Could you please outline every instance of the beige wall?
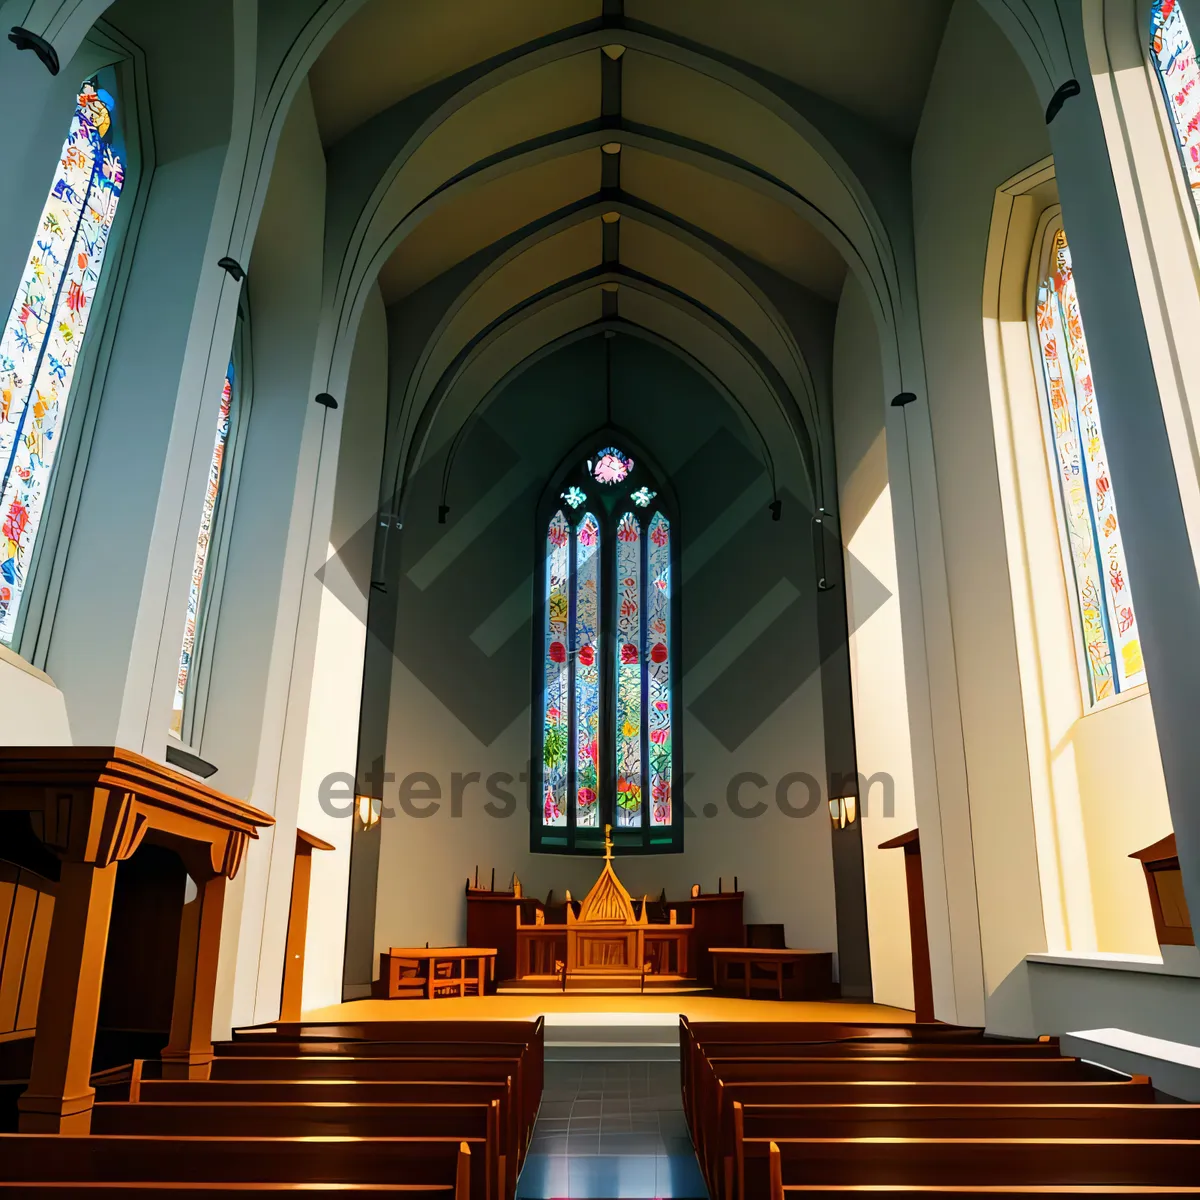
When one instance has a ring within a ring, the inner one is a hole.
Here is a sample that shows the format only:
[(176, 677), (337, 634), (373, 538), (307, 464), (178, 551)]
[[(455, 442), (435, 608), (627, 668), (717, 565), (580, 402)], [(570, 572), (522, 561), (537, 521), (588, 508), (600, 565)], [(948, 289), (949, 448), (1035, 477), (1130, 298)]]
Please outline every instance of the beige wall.
[(912, 967), (903, 852), (878, 850), (880, 843), (917, 826), (901, 634), (901, 620), (884, 423), (885, 394), (875, 326), (861, 286), (850, 276), (842, 292), (834, 341), (833, 407), (841, 526), (845, 549), (845, 575), (858, 771), (868, 779), (882, 772), (893, 779), (895, 803), (891, 817), (868, 802), (862, 821), (873, 993), (876, 1001), (910, 1009), (913, 1003)]

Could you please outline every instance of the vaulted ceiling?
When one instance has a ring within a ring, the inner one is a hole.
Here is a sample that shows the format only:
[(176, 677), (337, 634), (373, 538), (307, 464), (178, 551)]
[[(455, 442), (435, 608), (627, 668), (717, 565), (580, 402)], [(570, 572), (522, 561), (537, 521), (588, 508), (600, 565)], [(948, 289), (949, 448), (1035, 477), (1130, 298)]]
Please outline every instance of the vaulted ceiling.
[(768, 435), (795, 442), (811, 491), (819, 491), (821, 416), (812, 360), (830, 340), (833, 311), (849, 268), (882, 292), (894, 267), (857, 177), (907, 158), (951, 0), (860, 0), (853, 10), (792, 0), (522, 0), (518, 5), (477, 0), (366, 0), (343, 24), (312, 69), (309, 82), (330, 168), (330, 211), (346, 215), (347, 295), (378, 278), (386, 304), (403, 315), (407, 352), (402, 420), (409, 443), (388, 448), (410, 465), (428, 439), (449, 436), (479, 396), (559, 339), (614, 327), (653, 335), (739, 396)]

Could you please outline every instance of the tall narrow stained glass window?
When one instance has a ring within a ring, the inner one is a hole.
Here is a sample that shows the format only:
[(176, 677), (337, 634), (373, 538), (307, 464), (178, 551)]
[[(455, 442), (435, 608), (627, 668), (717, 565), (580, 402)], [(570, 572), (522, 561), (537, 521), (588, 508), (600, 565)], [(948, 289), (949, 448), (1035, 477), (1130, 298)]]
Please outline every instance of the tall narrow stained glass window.
[(235, 400), (236, 376), (234, 362), (229, 362), (219, 402), (215, 437), (194, 555), (182, 644), (171, 717), (170, 732), (181, 737), (184, 711), (207, 599), (205, 587), (216, 523), (227, 477), (226, 460)]
[(116, 146), (116, 103), (112, 94), (94, 79), (83, 82), (60, 159), (0, 343), (0, 642), (13, 643), (56, 455), (59, 449), (74, 377), (92, 314), (124, 179), (124, 165)]
[(601, 442), (574, 464), (543, 506), (540, 526), (543, 551), (539, 590), (542, 633), (536, 651), (534, 716), (533, 849), (572, 853), (603, 852), (603, 826), (611, 823), (616, 847), (625, 852), (672, 852), (682, 848), (677, 759), (679, 740), (673, 733), (677, 679), (675, 632), (678, 625), (673, 530), (662, 487), (645, 465), (616, 445)]
[(1195, 212), (1200, 217), (1200, 70), (1197, 65), (1195, 50), (1179, 0), (1152, 0), (1150, 16), (1150, 53), (1160, 83)]
[(1059, 228), (1052, 239), (1049, 264), (1037, 292), (1036, 327), (1048, 412), (1048, 427), (1054, 476), (1061, 503), (1081, 645), (1080, 662), (1091, 704), (1104, 700), (1146, 680), (1115, 495), (1110, 473), (1066, 234)]

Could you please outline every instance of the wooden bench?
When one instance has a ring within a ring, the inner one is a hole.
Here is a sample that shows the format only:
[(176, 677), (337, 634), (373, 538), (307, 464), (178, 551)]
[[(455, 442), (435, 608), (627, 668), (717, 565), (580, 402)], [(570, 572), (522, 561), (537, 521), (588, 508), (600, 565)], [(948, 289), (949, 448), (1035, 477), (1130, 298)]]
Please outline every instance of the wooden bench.
[(231, 1106), (384, 1105), (497, 1105), (500, 1155), (506, 1195), (512, 1196), (527, 1145), (514, 1102), (511, 1079), (489, 1082), (469, 1080), (462, 1081), (254, 1080), (143, 1080), (135, 1063), (134, 1080), (130, 1090), (130, 1107), (167, 1105), (216, 1107)]
[(848, 1187), (895, 1186), (940, 1190), (1019, 1185), (1057, 1191), (1059, 1187), (1085, 1185), (1196, 1188), (1200, 1177), (1200, 1141), (1083, 1139), (942, 1139), (920, 1138), (901, 1140), (773, 1138), (745, 1140), (745, 1197), (766, 1197), (772, 1192), (770, 1146), (778, 1146), (778, 1186), (801, 1185), (811, 1188)]
[(1000, 1081), (1034, 1083), (1064, 1081), (1113, 1080), (1114, 1074), (1103, 1069), (1071, 1059), (959, 1058), (774, 1058), (704, 1059), (693, 1075), (688, 1117), (697, 1148), (705, 1148), (722, 1124), (720, 1089), (736, 1083), (879, 1082), (904, 1083)]
[(908, 1138), (967, 1139), (1107, 1139), (1200, 1140), (1200, 1107), (1189, 1105), (1150, 1104), (1132, 1105), (915, 1105), (897, 1104), (864, 1106), (784, 1105), (745, 1105), (733, 1103), (733, 1141), (730, 1154), (722, 1156), (722, 1194), (746, 1200), (745, 1145), (748, 1140), (758, 1145), (784, 1139)]
[(502, 1150), (499, 1099), (486, 1104), (420, 1103), (361, 1103), (342, 1101), (309, 1101), (266, 1104), (254, 1102), (106, 1102), (95, 1106), (91, 1134), (228, 1137), (428, 1137), (484, 1140), (486, 1171), (485, 1200), (503, 1200), (514, 1193), (517, 1172), (508, 1172), (508, 1160)]
[(103, 1189), (110, 1195), (144, 1195), (143, 1183), (180, 1191), (179, 1185), (262, 1185), (278, 1191), (281, 1185), (317, 1184), (382, 1186), (403, 1180), (406, 1184), (441, 1190), (456, 1200), (477, 1200), (485, 1194), (483, 1139), (442, 1138), (232, 1138), (129, 1136), (78, 1137), (49, 1134), (19, 1134), (0, 1137), (0, 1160), (6, 1192), (16, 1185), (36, 1185), (36, 1194), (45, 1196), (47, 1187), (67, 1189), (60, 1195)]
[[(437, 1043), (359, 1042), (354, 1041), (293, 1043), (278, 1041), (240, 1042), (234, 1050), (220, 1054), (211, 1065), (210, 1078), (389, 1078), (384, 1067), (374, 1075), (370, 1067), (346, 1068), (363, 1073), (350, 1075), (338, 1074), (329, 1063), (383, 1059), (413, 1063), (455, 1063), (436, 1076), (442, 1080), (473, 1078), (486, 1079), (498, 1078), (496, 1064), (504, 1064), (514, 1080), (514, 1095), (520, 1099), (521, 1124), (526, 1136), (521, 1149), (532, 1135), (532, 1127), (541, 1098), (543, 1075), (542, 1053), (514, 1043), (488, 1045), (471, 1042)], [(279, 1065), (284, 1062), (298, 1062), (304, 1064), (294, 1073)], [(311, 1062), (326, 1063), (324, 1067), (310, 1067)], [(478, 1068), (464, 1064), (486, 1064)]]

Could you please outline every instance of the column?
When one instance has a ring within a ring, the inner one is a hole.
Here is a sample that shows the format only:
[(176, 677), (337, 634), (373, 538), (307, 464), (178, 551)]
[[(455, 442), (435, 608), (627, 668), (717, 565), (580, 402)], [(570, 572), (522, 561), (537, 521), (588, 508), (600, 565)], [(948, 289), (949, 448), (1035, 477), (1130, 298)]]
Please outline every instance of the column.
[(103, 866), (67, 861), (62, 865), (41, 989), (31, 1077), (27, 1090), (18, 1100), (20, 1132), (89, 1134), (94, 1094), (90, 1079), (107, 941), (118, 863)]
[(162, 1054), (164, 1078), (207, 1078), (212, 1060), (212, 1026), (226, 876), (219, 874), (197, 884), (197, 895), (184, 906), (181, 923), (170, 1039)]

